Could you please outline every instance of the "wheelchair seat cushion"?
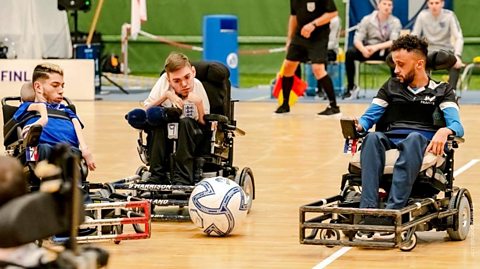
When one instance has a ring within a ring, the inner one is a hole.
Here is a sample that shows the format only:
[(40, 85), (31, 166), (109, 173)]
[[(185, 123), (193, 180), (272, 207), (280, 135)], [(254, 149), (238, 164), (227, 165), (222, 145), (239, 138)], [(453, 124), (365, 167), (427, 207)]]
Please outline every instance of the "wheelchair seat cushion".
[[(424, 171), (428, 168), (433, 167), (439, 167), (444, 164), (445, 158), (442, 156), (438, 156), (432, 153), (428, 152), (424, 155), (423, 161), (420, 172)], [(385, 161), (384, 174), (393, 174), (393, 170), (395, 163), (399, 156), (399, 152), (397, 149), (393, 149), (386, 152), (386, 157)], [(354, 173), (360, 173), (361, 169), (360, 156), (360, 152), (357, 152), (352, 158), (349, 164), (349, 172)]]

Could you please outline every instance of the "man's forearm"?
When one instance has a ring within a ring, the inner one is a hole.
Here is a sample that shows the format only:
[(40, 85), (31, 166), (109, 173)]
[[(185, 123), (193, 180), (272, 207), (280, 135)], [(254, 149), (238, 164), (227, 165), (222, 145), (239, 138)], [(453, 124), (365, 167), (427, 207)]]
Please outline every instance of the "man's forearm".
[(329, 12), (325, 13), (319, 17), (313, 20), (312, 23), (317, 27), (324, 25), (328, 23), (336, 16), (338, 16), (338, 12), (336, 11), (332, 12)]

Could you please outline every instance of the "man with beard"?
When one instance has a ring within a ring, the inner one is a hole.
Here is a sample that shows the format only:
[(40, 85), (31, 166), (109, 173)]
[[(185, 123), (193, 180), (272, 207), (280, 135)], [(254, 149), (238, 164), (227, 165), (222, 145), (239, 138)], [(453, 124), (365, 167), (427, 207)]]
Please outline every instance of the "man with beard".
[[(378, 208), (378, 193), (379, 183), (382, 177), (385, 163), (385, 154), (387, 150), (394, 149), (399, 150), (399, 156), (394, 165), (391, 189), (386, 204), (386, 209), (399, 209), (406, 206), (415, 180), (420, 170), (424, 154), (428, 152), (438, 155), (443, 154), (448, 135), (463, 136), (464, 132), (459, 115), (459, 109), (455, 99), (455, 92), (449, 83), (433, 81), (426, 71), (426, 65), (428, 44), (414, 35), (406, 35), (395, 40), (391, 48), (394, 65), (395, 78), (391, 78), (381, 87), (369, 108), (356, 122), (357, 131), (364, 132), (370, 129), (373, 125), (377, 123), (377, 131), (368, 133), (363, 141), (360, 158), (362, 167), (361, 177), (362, 185), (360, 208)], [(370, 219), (364, 219), (364, 224), (394, 224), (384, 218)], [(370, 239), (375, 234), (358, 231), (356, 239)], [(384, 234), (384, 239), (391, 238), (393, 234)]]

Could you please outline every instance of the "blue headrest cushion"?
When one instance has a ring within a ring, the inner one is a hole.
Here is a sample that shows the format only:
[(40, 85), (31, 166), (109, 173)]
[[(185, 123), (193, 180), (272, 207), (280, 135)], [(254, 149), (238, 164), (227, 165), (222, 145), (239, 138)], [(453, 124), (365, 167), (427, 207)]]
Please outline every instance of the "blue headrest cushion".
[(137, 109), (139, 108), (135, 109), (127, 113), (126, 118), (128, 122), (133, 128), (140, 129), (145, 129), (145, 128), (147, 125), (146, 116), (146, 112), (142, 109)]

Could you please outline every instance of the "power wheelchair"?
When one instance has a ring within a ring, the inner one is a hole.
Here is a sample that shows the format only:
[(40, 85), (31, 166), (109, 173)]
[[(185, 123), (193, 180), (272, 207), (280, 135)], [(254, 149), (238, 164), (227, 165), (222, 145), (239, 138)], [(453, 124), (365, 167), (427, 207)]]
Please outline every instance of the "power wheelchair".
[[(237, 127), (234, 117), (234, 105), (236, 101), (231, 100), (231, 87), (229, 79), (230, 72), (222, 63), (201, 61), (192, 64), (196, 70), (196, 78), (201, 81), (207, 93), (210, 105), (210, 113), (204, 117), (208, 129), (207, 131), (209, 139), (207, 145), (194, 156), (194, 180), (195, 184), (204, 178), (216, 176), (222, 176), (233, 180), (240, 185), (245, 192), (248, 210), (250, 210), (255, 196), (255, 190), (253, 172), (247, 166), (240, 171), (233, 164), (234, 137), (239, 135), (244, 136), (245, 132)], [(139, 133), (138, 144), (137, 148), (141, 159), (144, 164), (137, 169), (136, 175), (126, 179), (111, 183), (115, 190), (133, 197), (151, 200), (152, 207), (152, 219), (168, 221), (189, 221), (190, 217), (183, 209), (188, 203), (189, 197), (195, 186), (152, 184), (148, 183), (149, 174), (148, 142), (145, 138), (148, 131), (132, 125)], [(169, 138), (173, 143), (173, 149), (169, 158), (170, 164), (169, 174), (172, 175), (176, 141), (177, 137), (176, 130), (177, 126), (175, 120), (168, 122)], [(169, 206), (179, 207), (178, 211), (173, 213), (167, 211)], [(165, 210), (154, 210), (155, 206), (164, 207)]]
[[(84, 198), (84, 207), (87, 217), (80, 227), (76, 240), (83, 243), (97, 241), (112, 240), (118, 244), (123, 240), (132, 239), (145, 239), (150, 237), (150, 202), (137, 199), (130, 199), (114, 192), (110, 184), (87, 182), (88, 169), (84, 160), (80, 159), (75, 165), (80, 178), (79, 183), (82, 187)], [(21, 134), (22, 128), (28, 120), (39, 115), (32, 112), (18, 121), (13, 120), (13, 116), (21, 102), (21, 97), (4, 97), (1, 102), (4, 121), (4, 144), (7, 155), (17, 158), (24, 166), (24, 174), (31, 192), (36, 192), (41, 188), (42, 178), (35, 173), (38, 161), (37, 149), (38, 139), (29, 142), (28, 136), (24, 139)], [(64, 112), (60, 111), (47, 109), (49, 118), (54, 117), (66, 120), (70, 120)], [(124, 233), (123, 228), (124, 224), (132, 224), (136, 233)], [(64, 236), (54, 236), (50, 239), (57, 243), (64, 243), (68, 238)], [(64, 98), (67, 107), (76, 113), (76, 108), (70, 99)]]
[[(451, 240), (458, 241), (466, 239), (473, 220), (473, 205), (470, 193), (467, 189), (454, 186), (454, 153), (459, 143), (464, 142), (462, 138), (450, 136), (447, 141), (447, 149), (445, 155), (438, 157), (430, 154), (426, 154), (419, 174), (414, 184), (407, 206), (399, 210), (377, 209), (366, 209), (360, 208), (361, 186), (361, 175), (360, 154), (355, 154), (348, 167), (348, 172), (342, 176), (339, 194), (300, 207), (300, 231), (299, 236), (301, 244), (325, 245), (331, 247), (339, 245), (372, 248), (381, 248), (398, 247), (403, 251), (410, 251), (416, 247), (417, 241), (416, 231), (429, 231), (433, 229), (437, 231), (447, 231)], [(386, 202), (392, 179), (393, 166), (398, 156), (398, 150), (389, 150), (386, 154), (386, 162), (383, 176), (380, 182), (380, 207)], [(345, 139), (352, 141), (346, 147), (361, 147), (358, 140), (362, 141), (355, 129), (353, 120), (341, 120), (342, 132)], [(353, 239), (357, 231), (383, 233), (394, 233), (391, 239), (362, 241)], [(428, 61), (431, 65), (449, 67), (449, 64), (454, 64), (454, 58), (446, 55), (429, 55)], [(381, 224), (362, 222), (365, 218), (389, 220)], [(378, 131), (385, 130), (381, 118), (376, 127)]]

